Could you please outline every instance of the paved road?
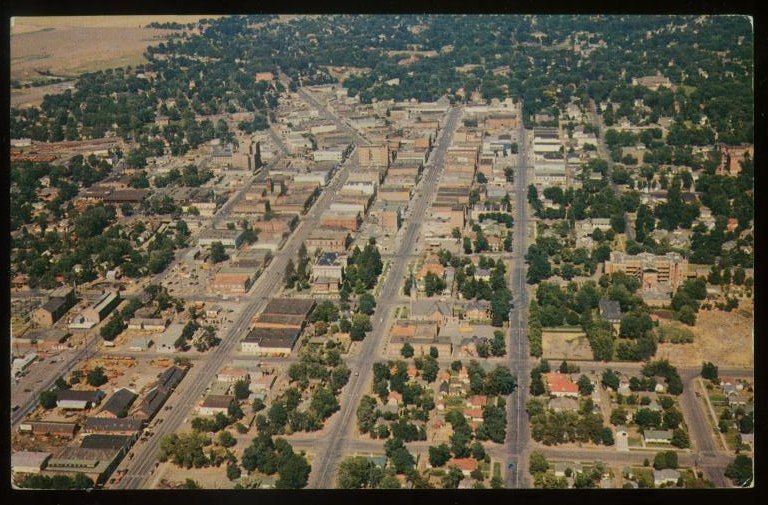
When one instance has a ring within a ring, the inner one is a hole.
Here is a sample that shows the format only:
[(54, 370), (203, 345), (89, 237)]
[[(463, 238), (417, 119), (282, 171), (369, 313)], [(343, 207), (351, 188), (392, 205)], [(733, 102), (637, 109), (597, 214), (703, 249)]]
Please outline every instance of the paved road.
[[(72, 351), (65, 351), (58, 356), (56, 365), (47, 367), (44, 372), (44, 376), (39, 378), (39, 382), (31, 388), (29, 393), (24, 393), (23, 400), (16, 402), (19, 408), (11, 413), (11, 428), (15, 427), (31, 412), (37, 407), (40, 393), (52, 387), (57, 379), (71, 370), (78, 364), (88, 359), (96, 354), (100, 338), (97, 331), (92, 331), (85, 342), (79, 349)], [(18, 385), (12, 385), (13, 389), (26, 386), (23, 377)], [(42, 365), (33, 363), (30, 367), (39, 367)], [(30, 368), (30, 376), (37, 376)]]
[[(373, 330), (362, 343), (359, 356), (358, 375), (353, 375), (343, 391), (340, 400), (341, 408), (328, 422), (333, 423), (327, 437), (315, 445), (315, 458), (308, 485), (311, 488), (335, 488), (335, 477), (339, 462), (347, 449), (348, 436), (356, 421), (355, 414), (358, 405), (367, 388), (371, 378), (373, 365), (375, 361), (387, 328), (383, 322), (388, 320), (391, 312), (394, 308), (404, 280), (407, 259), (416, 245), (422, 223), (422, 219), (410, 219), (407, 224), (400, 242), (398, 252), (387, 275), (380, 293), (376, 310), (372, 318)], [(452, 109), (444, 129), (441, 133), (441, 142), (433, 153), (434, 158), (428, 163), (425, 175), (419, 185), (413, 205), (413, 216), (425, 216), (429, 206), (436, 192), (438, 178), (442, 170), (444, 156), (458, 122), (460, 109)]]
[(229, 214), (230, 209), (244, 198), (245, 193), (249, 191), (257, 181), (263, 179), (264, 175), (268, 173), (270, 168), (274, 167), (284, 156), (280, 154), (264, 167), (262, 167), (258, 175), (250, 178), (250, 179), (234, 196), (230, 197), (224, 205), (216, 213), (212, 221), (211, 228), (216, 228)]
[(529, 430), (525, 407), (527, 397), (530, 368), (527, 331), (528, 303), (526, 285), (526, 266), (524, 257), (526, 253), (526, 236), (528, 224), (527, 207), (527, 152), (528, 144), (525, 130), (521, 119), (519, 134), (518, 168), (515, 172), (515, 197), (516, 215), (514, 221), (513, 250), (513, 265), (510, 275), (510, 286), (513, 296), (513, 307), (510, 313), (510, 332), (508, 344), (509, 363), (518, 380), (517, 390), (507, 403), (508, 434), (505, 446), (509, 456), (508, 463), (515, 466), (506, 470), (506, 487), (511, 488), (525, 487), (524, 481), (526, 474), (524, 470), (527, 463), (526, 447), (529, 437)]
[(282, 139), (279, 135), (274, 124), (270, 124), (269, 127), (268, 132), (274, 143), (276, 144), (283, 155), (289, 155), (290, 153), (289, 149), (286, 146)]
[(127, 472), (115, 487), (123, 489), (145, 488), (156, 465), (156, 456), (160, 440), (166, 435), (176, 432), (221, 367), (236, 354), (239, 341), (247, 329), (253, 316), (263, 310), (270, 296), (279, 290), (283, 283), (282, 279), (287, 261), (298, 253), (300, 247), (312, 230), (318, 226), (320, 215), (328, 209), (335, 195), (346, 181), (350, 170), (351, 162), (347, 162), (339, 170), (308, 213), (304, 217), (281, 251), (270, 263), (262, 275), (258, 278), (245, 298), (243, 306), (235, 315), (235, 321), (223, 335), (221, 344), (213, 350), (209, 358), (200, 365), (193, 367), (173, 394), (168, 403), (174, 407), (168, 413), (164, 411), (159, 415), (164, 418), (147, 441), (135, 446), (133, 459), (124, 461), (118, 469), (127, 468)]

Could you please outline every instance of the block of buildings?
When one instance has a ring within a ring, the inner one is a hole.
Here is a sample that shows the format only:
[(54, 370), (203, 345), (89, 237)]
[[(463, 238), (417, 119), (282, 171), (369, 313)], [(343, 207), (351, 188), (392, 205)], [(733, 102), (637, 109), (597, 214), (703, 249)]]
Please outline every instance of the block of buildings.
[(337, 228), (341, 228), (352, 232), (356, 232), (362, 223), (362, 219), (359, 212), (350, 212), (332, 211), (328, 210), (321, 215), (320, 221), (320, 225), (324, 227)]
[(373, 167), (388, 166), (389, 164), (389, 150), (386, 144), (375, 144), (377, 145), (361, 146), (357, 148), (359, 166), (367, 168)]
[(348, 245), (350, 240), (350, 234), (348, 230), (339, 228), (320, 227), (311, 231), (309, 236), (305, 242), (308, 252), (312, 254), (318, 251), (322, 251), (342, 253), (346, 251)]

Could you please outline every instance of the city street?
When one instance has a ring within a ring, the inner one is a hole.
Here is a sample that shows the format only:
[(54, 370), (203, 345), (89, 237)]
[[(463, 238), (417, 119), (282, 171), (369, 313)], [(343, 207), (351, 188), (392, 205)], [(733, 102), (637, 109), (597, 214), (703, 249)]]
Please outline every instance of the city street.
[(517, 169), (514, 174), (516, 215), (514, 217), (513, 255), (513, 265), (510, 275), (510, 286), (513, 306), (510, 311), (508, 348), (509, 364), (512, 371), (517, 377), (517, 388), (513, 395), (507, 402), (507, 437), (505, 447), (509, 455), (506, 473), (506, 487), (510, 488), (525, 487), (527, 460), (526, 446), (529, 436), (528, 422), (525, 407), (527, 396), (530, 369), (527, 330), (527, 320), (528, 308), (525, 255), (527, 250), (526, 239), (528, 225), (527, 180), (527, 157), (528, 141), (521, 116), (518, 140), (519, 147)]
[(432, 163), (428, 163), (425, 175), (419, 185), (413, 205), (413, 219), (408, 220), (399, 248), (383, 286), (375, 312), (372, 317), (373, 329), (362, 343), (358, 367), (359, 375), (352, 375), (340, 398), (341, 409), (327, 421), (333, 424), (329, 435), (314, 448), (316, 454), (308, 486), (312, 488), (335, 488), (335, 476), (340, 460), (347, 451), (347, 438), (356, 421), (354, 414), (361, 399), (368, 387), (372, 373), (372, 367), (378, 356), (383, 338), (388, 328), (387, 324), (403, 284), (408, 257), (415, 247), (423, 221), (417, 216), (425, 216), (437, 189), (437, 182), (443, 167), (444, 157), (460, 117), (460, 109), (453, 108), (450, 112), (449, 118), (441, 134), (439, 145), (433, 153)]

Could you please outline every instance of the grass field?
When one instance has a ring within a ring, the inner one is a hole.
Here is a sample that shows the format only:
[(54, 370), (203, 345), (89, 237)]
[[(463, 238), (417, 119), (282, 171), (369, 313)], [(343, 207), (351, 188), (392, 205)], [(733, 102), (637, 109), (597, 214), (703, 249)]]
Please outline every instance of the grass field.
[[(85, 72), (130, 65), (137, 65), (145, 61), (142, 55), (148, 46), (159, 43), (174, 31), (143, 28), (152, 21), (164, 22), (171, 21), (187, 23), (211, 16), (69, 16), (65, 17), (13, 17), (11, 31), (11, 78), (22, 81), (38, 79), (43, 71), (62, 76), (74, 76)], [(37, 100), (39, 93), (30, 93), (26, 100)]]
[(656, 358), (668, 358), (672, 364), (679, 366), (699, 366), (704, 361), (711, 361), (721, 366), (754, 367), (754, 352), (753, 337), (754, 317), (738, 311), (726, 312), (717, 310), (715, 311), (699, 311), (696, 324), (692, 329), (694, 336), (694, 341), (690, 344), (659, 344)]

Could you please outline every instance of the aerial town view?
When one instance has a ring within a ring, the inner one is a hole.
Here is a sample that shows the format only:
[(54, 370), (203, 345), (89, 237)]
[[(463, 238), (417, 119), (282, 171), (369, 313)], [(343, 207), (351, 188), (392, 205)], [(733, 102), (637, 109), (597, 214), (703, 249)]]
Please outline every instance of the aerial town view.
[(10, 483), (16, 489), (404, 489), (734, 488), (754, 486), (754, 37), (751, 17), (738, 15), (282, 15), (19, 17), (10, 19), (10, 408)]

